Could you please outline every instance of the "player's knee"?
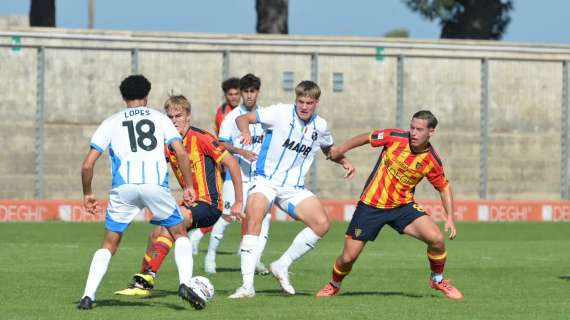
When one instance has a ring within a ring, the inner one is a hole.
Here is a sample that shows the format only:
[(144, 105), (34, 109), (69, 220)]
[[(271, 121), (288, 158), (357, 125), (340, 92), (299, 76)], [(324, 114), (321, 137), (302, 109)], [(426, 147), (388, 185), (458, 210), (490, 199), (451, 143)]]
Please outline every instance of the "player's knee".
[(430, 236), (429, 240), (428, 238), (428, 243), (432, 248), (441, 250), (442, 251), (446, 250), (445, 249), (445, 240), (443, 235), (441, 232), (437, 232)]
[(329, 220), (325, 217), (325, 218), (318, 219), (318, 220), (314, 222), (311, 228), (315, 233), (321, 237), (322, 237), (327, 233), (330, 228), (330, 224)]
[(355, 262), (358, 257), (358, 254), (356, 254), (349, 252), (343, 252), (343, 253), (340, 257), (341, 263), (345, 266), (350, 266)]

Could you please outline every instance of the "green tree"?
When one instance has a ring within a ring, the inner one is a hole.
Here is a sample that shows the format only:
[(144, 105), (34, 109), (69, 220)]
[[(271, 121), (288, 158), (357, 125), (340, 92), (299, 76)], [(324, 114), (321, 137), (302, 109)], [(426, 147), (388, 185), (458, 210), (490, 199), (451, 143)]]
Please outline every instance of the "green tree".
[(288, 0), (256, 0), (257, 23), (256, 30), (259, 33), (265, 33), (288, 34)]
[(55, 0), (31, 0), (31, 3), (29, 15), (29, 22), (32, 27), (36, 26), (41, 27), (56, 27), (56, 15)]
[(484, 39), (499, 40), (504, 34), (511, 19), (510, 14), (514, 7), (513, 0), (402, 0), (412, 11), (417, 12), (425, 18), (431, 21), (438, 20), (442, 28), (440, 38), (446, 38), (471, 39)]

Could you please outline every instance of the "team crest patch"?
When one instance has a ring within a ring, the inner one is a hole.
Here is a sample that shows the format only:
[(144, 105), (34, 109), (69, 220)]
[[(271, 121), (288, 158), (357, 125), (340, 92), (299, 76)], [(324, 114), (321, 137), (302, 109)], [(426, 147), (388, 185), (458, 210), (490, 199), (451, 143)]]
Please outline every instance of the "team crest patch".
[(316, 141), (318, 137), (318, 134), (315, 130), (312, 134), (311, 139), (314, 141)]
[(416, 163), (416, 170), (420, 168), (421, 167), (421, 163), (417, 162), (419, 163)]
[(225, 203), (224, 201), (224, 205), (225, 209), (230, 209), (231, 205), (230, 206), (230, 202), (226, 201)]
[(355, 229), (354, 234), (355, 232), (355, 237), (359, 237), (362, 233), (362, 230), (360, 229)]

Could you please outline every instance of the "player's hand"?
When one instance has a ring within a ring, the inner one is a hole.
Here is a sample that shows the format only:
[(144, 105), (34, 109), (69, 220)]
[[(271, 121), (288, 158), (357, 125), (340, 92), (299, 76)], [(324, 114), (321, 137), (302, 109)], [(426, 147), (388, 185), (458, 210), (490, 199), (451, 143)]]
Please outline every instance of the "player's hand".
[(195, 203), (195, 202), (197, 199), (196, 194), (194, 188), (190, 187), (187, 187), (183, 189), (183, 199), (184, 203), (188, 206), (190, 206)]
[(88, 213), (93, 215), (100, 211), (100, 207), (98, 202), (94, 195), (92, 194), (87, 194), (83, 196), (83, 202), (85, 209)]
[(242, 156), (247, 160), (249, 161), (253, 161), (257, 160), (258, 156), (256, 153), (244, 149), (240, 149), (238, 153)]
[(231, 206), (230, 210), (230, 214), (237, 222), (241, 221), (244, 216), (243, 215), (243, 202), (241, 201), (235, 201), (233, 205)]
[(245, 145), (250, 145), (252, 143), (252, 139), (251, 135), (249, 131), (245, 131), (247, 132), (241, 132), (241, 143)]
[(336, 146), (331, 146), (328, 153), (327, 158), (327, 159), (335, 161), (336, 160), (338, 160), (342, 158), (344, 154), (340, 148)]
[(344, 160), (342, 163), (342, 165), (345, 171), (344, 177), (345, 179), (352, 178), (355, 174), (355, 168), (353, 165), (348, 159), (344, 159)]
[(445, 223), (444, 227), (444, 231), (447, 232), (449, 231), (449, 239), (452, 240), (456, 238), (457, 234), (457, 230), (453, 220), (448, 218)]

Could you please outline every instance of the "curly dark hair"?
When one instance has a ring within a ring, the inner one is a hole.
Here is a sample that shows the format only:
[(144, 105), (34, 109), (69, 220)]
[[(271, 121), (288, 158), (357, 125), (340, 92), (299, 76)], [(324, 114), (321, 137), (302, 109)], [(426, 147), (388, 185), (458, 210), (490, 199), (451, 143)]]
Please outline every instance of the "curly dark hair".
[(226, 93), (231, 89), (235, 89), (239, 90), (240, 88), (240, 81), (238, 78), (234, 77), (233, 77), (223, 81), (221, 86), (224, 93)]
[(122, 81), (119, 88), (122, 96), (124, 100), (130, 100), (143, 99), (148, 96), (151, 89), (151, 83), (142, 75), (130, 75)]
[(260, 79), (254, 75), (250, 73), (248, 73), (239, 80), (239, 82), (240, 90), (244, 91), (244, 90), (252, 88), (256, 90), (260, 90), (261, 83)]

